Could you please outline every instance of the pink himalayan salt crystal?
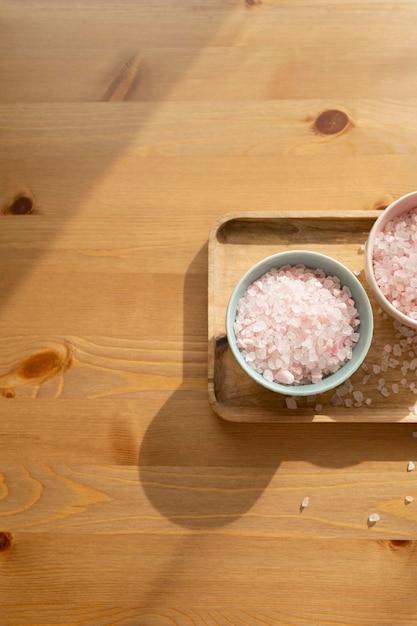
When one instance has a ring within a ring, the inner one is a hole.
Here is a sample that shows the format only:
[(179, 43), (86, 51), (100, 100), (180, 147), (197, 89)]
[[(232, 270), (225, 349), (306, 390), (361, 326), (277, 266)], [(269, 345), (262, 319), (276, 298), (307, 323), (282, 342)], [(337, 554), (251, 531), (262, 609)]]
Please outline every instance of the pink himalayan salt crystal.
[(404, 314), (413, 319), (417, 319), (417, 207), (404, 214), (398, 216), (389, 221), (383, 231), (379, 233), (375, 239), (373, 254), (373, 268), (376, 281), (381, 291), (394, 307)]
[(234, 327), (238, 347), (249, 366), (269, 380), (288, 385), (300, 385), (319, 382), (326, 376), (335, 372), (352, 357), (352, 351), (359, 338), (358, 327), (360, 322), (351, 292), (346, 286), (342, 286), (338, 277), (328, 276), (321, 270), (307, 268), (303, 265), (275, 267), (252, 283), (239, 301)]
[(293, 410), (297, 409), (297, 403), (296, 398), (288, 396), (290, 397), (286, 397), (286, 404), (287, 408)]

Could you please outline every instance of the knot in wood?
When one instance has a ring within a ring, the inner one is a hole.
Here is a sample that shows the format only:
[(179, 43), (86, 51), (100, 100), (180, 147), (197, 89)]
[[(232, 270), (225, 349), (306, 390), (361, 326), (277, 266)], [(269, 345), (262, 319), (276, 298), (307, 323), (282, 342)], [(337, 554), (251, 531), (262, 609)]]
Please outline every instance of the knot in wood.
[(10, 533), (6, 532), (0, 532), (0, 552), (4, 552), (10, 548), (12, 544), (12, 536)]
[(8, 212), (14, 215), (21, 215), (28, 214), (33, 212), (34, 204), (32, 199), (26, 196), (20, 196), (15, 200), (9, 208)]
[(48, 351), (42, 352), (27, 358), (21, 365), (19, 369), (19, 375), (26, 379), (42, 378), (52, 374), (63, 367), (62, 358), (55, 351), (50, 350)]
[(327, 110), (320, 114), (315, 121), (315, 129), (320, 133), (324, 135), (332, 135), (337, 134), (346, 129), (349, 125), (350, 121), (348, 115), (342, 111), (338, 110)]

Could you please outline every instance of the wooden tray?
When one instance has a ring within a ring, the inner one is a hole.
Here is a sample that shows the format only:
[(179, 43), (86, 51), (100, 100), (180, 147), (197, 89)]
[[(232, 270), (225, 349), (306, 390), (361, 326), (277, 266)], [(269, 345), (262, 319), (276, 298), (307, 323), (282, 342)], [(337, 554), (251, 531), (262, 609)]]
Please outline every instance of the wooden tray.
[[(364, 276), (364, 245), (373, 222), (381, 213), (377, 211), (355, 211), (338, 216), (329, 212), (267, 213), (226, 214), (212, 228), (209, 240), (209, 293), (208, 304), (209, 344), (208, 387), (210, 403), (215, 412), (226, 420), (244, 422), (387, 422), (416, 422), (417, 380), (415, 389), (412, 381), (414, 372), (411, 368), (407, 370), (401, 369), (414, 358), (414, 348), (404, 347), (405, 342), (395, 329), (392, 320), (382, 313), (371, 297), (375, 320), (373, 343), (364, 363), (351, 379), (351, 386), (344, 384), (337, 390), (342, 393), (343, 405), (335, 405), (335, 390), (310, 399), (298, 397), (296, 410), (287, 408), (286, 397), (263, 388), (246, 375), (236, 362), (228, 346), (225, 331), (225, 318), (228, 301), (238, 279), (256, 262), (269, 255), (288, 249), (309, 249), (333, 256), (354, 271), (370, 295)], [(397, 345), (396, 352), (401, 348), (401, 354), (395, 356), (384, 351), (385, 344)]]

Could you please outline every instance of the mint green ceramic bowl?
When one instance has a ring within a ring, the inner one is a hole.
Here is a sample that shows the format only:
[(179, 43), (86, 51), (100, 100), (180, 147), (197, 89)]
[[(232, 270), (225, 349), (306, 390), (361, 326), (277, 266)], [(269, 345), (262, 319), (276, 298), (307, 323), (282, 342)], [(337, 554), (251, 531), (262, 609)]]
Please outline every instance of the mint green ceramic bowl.
[[(237, 362), (247, 375), (264, 387), (277, 393), (294, 396), (306, 396), (324, 393), (338, 386), (351, 377), (360, 366), (365, 358), (371, 345), (373, 333), (373, 314), (371, 305), (366, 292), (358, 278), (346, 267), (338, 261), (328, 256), (316, 252), (303, 250), (292, 250), (273, 255), (263, 259), (247, 271), (234, 288), (228, 304), (226, 316), (226, 332), (229, 346)], [(348, 361), (336, 372), (327, 376), (319, 382), (300, 385), (287, 385), (275, 382), (269, 382), (259, 373), (250, 367), (243, 357), (238, 347), (234, 330), (234, 322), (239, 301), (251, 283), (273, 268), (278, 268), (288, 264), (293, 265), (301, 264), (313, 269), (319, 268), (324, 271), (326, 275), (338, 276), (342, 284), (350, 289), (359, 315), (360, 323), (358, 330), (360, 337), (353, 350), (352, 358)]]

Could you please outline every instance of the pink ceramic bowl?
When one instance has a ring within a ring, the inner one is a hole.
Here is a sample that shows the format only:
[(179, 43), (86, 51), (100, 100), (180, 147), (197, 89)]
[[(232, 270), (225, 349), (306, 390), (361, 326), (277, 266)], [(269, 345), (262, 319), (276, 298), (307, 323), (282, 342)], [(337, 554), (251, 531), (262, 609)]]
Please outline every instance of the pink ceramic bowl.
[(393, 202), (383, 211), (374, 224), (369, 234), (365, 249), (365, 275), (369, 286), (375, 299), (382, 309), (394, 319), (403, 324), (417, 330), (417, 320), (410, 318), (395, 307), (385, 296), (381, 291), (374, 276), (373, 263), (373, 251), (375, 239), (378, 234), (385, 229), (389, 221), (403, 213), (417, 207), (417, 191), (405, 195)]

